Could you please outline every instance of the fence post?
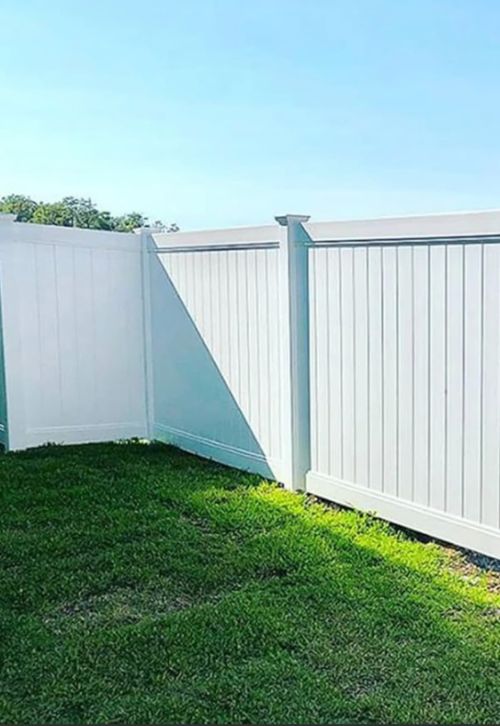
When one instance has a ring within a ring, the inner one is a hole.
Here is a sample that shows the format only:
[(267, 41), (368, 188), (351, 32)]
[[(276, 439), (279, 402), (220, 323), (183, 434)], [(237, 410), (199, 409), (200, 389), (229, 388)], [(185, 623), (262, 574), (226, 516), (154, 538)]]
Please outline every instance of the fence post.
[(140, 236), (141, 268), (142, 284), (142, 306), (144, 341), (144, 367), (145, 389), (146, 433), (146, 438), (151, 440), (154, 436), (154, 400), (152, 354), (152, 334), (151, 301), (150, 256), (150, 251), (156, 247), (152, 236), (153, 228), (142, 227), (134, 230), (135, 233)]
[[(0, 248), (2, 241), (6, 243), (7, 256), (0, 255), (0, 281), (0, 304), (2, 317), (0, 331), (0, 346), (2, 346), (3, 366), (3, 380), (0, 384), (4, 386), (4, 425), (5, 429), (3, 433), (4, 444), (7, 450), (16, 450), (26, 448), (26, 415), (25, 376), (21, 374), (23, 355), (23, 336), (19, 333), (22, 329), (21, 310), (21, 294), (18, 287), (18, 278), (15, 273), (7, 274), (12, 268), (9, 264), (8, 244), (17, 238), (16, 231), (15, 214), (0, 214)], [(12, 259), (15, 265), (16, 256), (13, 249)]]
[(308, 221), (309, 216), (289, 214), (275, 217), (277, 223), (286, 228), (286, 233), (282, 237), (280, 243), (280, 283), (282, 330), (283, 380), (283, 405), (282, 412), (284, 427), (287, 432), (284, 456), (288, 466), (288, 475), (284, 485), (293, 490), (305, 490), (305, 477), (310, 468), (310, 385), (309, 362), (309, 301), (308, 278), (308, 251), (305, 244), (311, 240), (302, 224)]

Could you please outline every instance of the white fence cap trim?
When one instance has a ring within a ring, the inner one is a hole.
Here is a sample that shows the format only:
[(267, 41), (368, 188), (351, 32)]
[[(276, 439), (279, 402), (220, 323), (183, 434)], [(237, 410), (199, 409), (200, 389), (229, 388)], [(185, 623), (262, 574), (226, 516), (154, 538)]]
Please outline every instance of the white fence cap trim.
[(490, 210), (488, 211), (439, 214), (420, 216), (410, 216), (324, 222), (308, 222), (304, 226), (313, 241), (358, 240), (377, 240), (413, 238), (447, 238), (469, 236), (481, 236), (500, 235), (500, 210)]

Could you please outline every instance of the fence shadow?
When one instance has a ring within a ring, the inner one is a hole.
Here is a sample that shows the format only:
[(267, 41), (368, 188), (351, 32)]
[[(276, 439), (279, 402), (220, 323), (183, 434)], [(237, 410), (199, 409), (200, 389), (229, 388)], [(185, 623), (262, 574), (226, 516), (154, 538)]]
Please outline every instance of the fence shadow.
[(275, 474), (257, 437), (230, 388), (159, 256), (150, 254), (151, 287), (152, 343), (154, 402), (154, 436), (185, 449), (236, 467), (256, 472), (268, 478), (275, 478)]

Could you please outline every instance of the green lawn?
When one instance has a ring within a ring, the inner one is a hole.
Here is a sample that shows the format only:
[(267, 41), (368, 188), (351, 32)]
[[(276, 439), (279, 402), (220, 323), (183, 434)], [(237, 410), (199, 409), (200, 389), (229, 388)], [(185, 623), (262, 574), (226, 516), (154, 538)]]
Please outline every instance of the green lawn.
[(500, 716), (500, 575), (479, 570), (450, 549), (415, 541), (368, 517), (323, 506), (261, 480), (163, 446), (130, 444), (48, 447), (0, 457), (0, 723), (330, 723), (361, 722), (497, 723)]

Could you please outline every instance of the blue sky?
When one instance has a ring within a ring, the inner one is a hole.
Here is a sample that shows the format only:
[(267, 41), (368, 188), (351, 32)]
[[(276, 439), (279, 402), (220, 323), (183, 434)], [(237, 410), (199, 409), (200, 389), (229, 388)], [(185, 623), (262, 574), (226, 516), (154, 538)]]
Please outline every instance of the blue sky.
[(89, 196), (113, 213), (134, 210), (179, 223), (183, 229), (267, 223), (279, 212), (308, 213), (316, 220), (500, 207), (500, 0), (100, 0), (0, 0), (0, 194), (16, 192), (51, 201), (64, 195)]

